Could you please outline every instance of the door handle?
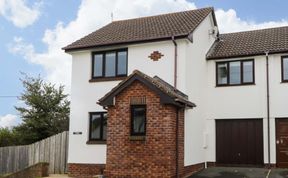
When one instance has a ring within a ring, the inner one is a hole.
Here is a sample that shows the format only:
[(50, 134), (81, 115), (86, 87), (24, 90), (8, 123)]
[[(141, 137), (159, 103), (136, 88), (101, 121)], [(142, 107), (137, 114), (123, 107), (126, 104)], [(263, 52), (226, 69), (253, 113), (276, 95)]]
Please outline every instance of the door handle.
[(284, 141), (282, 140), (284, 139), (280, 139), (280, 141), (278, 140), (276, 140), (276, 144), (280, 144), (281, 143), (282, 145)]

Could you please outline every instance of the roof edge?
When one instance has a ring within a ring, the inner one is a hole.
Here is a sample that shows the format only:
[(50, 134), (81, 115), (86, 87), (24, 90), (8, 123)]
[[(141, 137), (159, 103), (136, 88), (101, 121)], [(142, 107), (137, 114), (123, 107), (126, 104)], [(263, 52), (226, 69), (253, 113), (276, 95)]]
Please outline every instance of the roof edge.
[[(220, 57), (222, 56), (210, 57), (208, 56), (207, 58), (206, 56), (206, 60), (219, 60), (223, 59), (236, 58), (248, 57), (252, 57), (266, 55), (266, 53), (265, 53), (266, 51), (263, 51), (263, 52), (247, 54), (239, 55), (235, 55)], [(288, 53), (288, 48), (287, 50), (279, 51), (272, 51), (266, 50), (270, 53), (268, 54), (275, 54)]]
[(209, 7), (204, 7), (192, 9), (182, 10), (174, 12), (162, 13), (163, 14), (150, 15), (141, 17), (131, 18), (124, 19), (112, 21), (115, 22), (120, 22), (132, 20), (141, 19), (149, 18), (153, 17), (157, 17), (162, 16), (171, 15), (184, 12), (196, 11), (200, 10), (209, 9), (214, 10), (214, 7), (212, 6), (207, 6)]
[(214, 26), (219, 26), (217, 24), (216, 15), (215, 17), (214, 7), (209, 7), (205, 8), (200, 8), (200, 10), (203, 9), (208, 9), (211, 11), (204, 17), (203, 18), (201, 21), (200, 20), (198, 24), (196, 24), (195, 28), (189, 32), (189, 35), (193, 33), (199, 26), (204, 20), (205, 19), (210, 15), (211, 12), (212, 15)]
[(255, 29), (240, 31), (232, 32), (225, 33), (221, 33), (221, 35), (228, 35), (235, 34), (244, 33), (255, 32), (269, 30), (273, 29), (286, 28), (288, 27), (288, 25), (282, 25), (284, 26), (279, 25), (281, 26), (268, 27), (264, 28), (266, 27), (263, 28)]
[(157, 84), (152, 81), (149, 80), (149, 78), (154, 79), (137, 70), (136, 70), (131, 74), (126, 78), (126, 79), (121, 82), (110, 91), (101, 98), (98, 100), (97, 104), (102, 105), (100, 106), (107, 107), (112, 106), (114, 102), (114, 97), (116, 96), (124, 90), (136, 80), (142, 83), (158, 94), (160, 97), (160, 102), (163, 104), (171, 104), (176, 106), (179, 107), (186, 108), (184, 107), (191, 108), (196, 107), (196, 105), (188, 100), (184, 99), (180, 98), (182, 97), (173, 96), (163, 91), (163, 89), (159, 88)]
[[(166, 41), (172, 39), (173, 35), (171, 36), (164, 37), (158, 38), (154, 38), (142, 40), (128, 41), (116, 43), (109, 43), (101, 45), (93, 45), (82, 47), (78, 47), (70, 48), (67, 46), (60, 49), (64, 50), (66, 53), (70, 52), (82, 50), (87, 50), (97, 48), (111, 46), (111, 47), (119, 45), (125, 45), (138, 44), (154, 42)], [(176, 39), (181, 39), (188, 38), (188, 35), (190, 34), (182, 34), (184, 35), (179, 35), (173, 37)]]

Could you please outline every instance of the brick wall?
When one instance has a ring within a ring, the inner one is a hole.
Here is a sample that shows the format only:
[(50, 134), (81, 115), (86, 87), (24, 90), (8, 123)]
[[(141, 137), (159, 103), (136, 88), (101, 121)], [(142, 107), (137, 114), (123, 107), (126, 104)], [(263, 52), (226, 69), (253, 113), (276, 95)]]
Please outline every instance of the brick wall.
[[(178, 109), (174, 106), (170, 105), (162, 105), (160, 102), (160, 97), (140, 82), (136, 81), (116, 96), (115, 106), (108, 108), (108, 117), (107, 154), (106, 166), (93, 164), (68, 164), (69, 175), (76, 178), (91, 178), (95, 175), (103, 174), (103, 170), (106, 177), (111, 178), (117, 177), (133, 178), (151, 177), (168, 178), (176, 177), (176, 154), (178, 154), (178, 171), (179, 177), (185, 177), (203, 168), (203, 164), (193, 165), (184, 167), (184, 109)], [(147, 109), (146, 135), (144, 140), (130, 136), (131, 119), (130, 114), (130, 107), (131, 103), (146, 103)], [(178, 115), (178, 150), (176, 147), (177, 140), (176, 139), (177, 113)]]
[(178, 111), (178, 168), (179, 176), (182, 177), (185, 175), (184, 168), (184, 133), (185, 135), (184, 130), (184, 109), (182, 109)]
[(68, 165), (68, 169), (69, 175), (70, 177), (81, 178), (91, 178), (96, 175), (100, 175), (103, 174), (103, 170), (105, 169), (105, 165), (103, 164), (81, 164), (69, 163)]
[(207, 162), (207, 167), (216, 167), (216, 163), (214, 162)]
[[(107, 151), (107, 160), (106, 164), (105, 175), (110, 178), (117, 177), (135, 177), (139, 178), (144, 177), (159, 177), (164, 178), (175, 177), (176, 173), (176, 122), (177, 110), (174, 106), (164, 105), (160, 105), (160, 97), (140, 82), (136, 81), (117, 96), (115, 106), (108, 108), (108, 128)], [(133, 97), (146, 97), (147, 112), (146, 135), (145, 140), (138, 141), (130, 139), (130, 99)], [(180, 174), (183, 174), (184, 168), (184, 114), (182, 109), (180, 116), (179, 129), (179, 157), (178, 161)]]
[(48, 169), (49, 171), (49, 163), (37, 163), (37, 164), (30, 166), (24, 169), (17, 172), (13, 173), (3, 176), (0, 175), (0, 178), (27, 178), (44, 177), (49, 176)]

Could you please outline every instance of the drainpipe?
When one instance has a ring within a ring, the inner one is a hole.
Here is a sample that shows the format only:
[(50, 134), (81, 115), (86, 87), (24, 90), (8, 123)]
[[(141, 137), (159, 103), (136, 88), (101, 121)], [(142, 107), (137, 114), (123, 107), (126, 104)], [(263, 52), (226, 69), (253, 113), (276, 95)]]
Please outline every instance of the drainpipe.
[(177, 42), (176, 44), (175, 38), (176, 37), (172, 36), (172, 40), (174, 45), (174, 87), (177, 88), (177, 72), (178, 58), (177, 60), (178, 56), (177, 51), (178, 51), (177, 46)]
[(266, 85), (267, 89), (266, 87), (267, 101), (267, 121), (268, 137), (268, 141), (267, 139), (268, 143), (268, 167), (270, 170), (271, 166), (271, 158), (270, 154), (271, 156), (270, 149), (270, 91), (269, 74), (269, 51), (267, 51), (266, 53), (265, 51), (266, 59)]
[(177, 108), (177, 109), (176, 113), (177, 111), (176, 120), (176, 178), (179, 178), (179, 169), (178, 165), (179, 167), (178, 162), (178, 158), (179, 160), (178, 155), (179, 154), (178, 151), (179, 150), (178, 147), (179, 143), (178, 142), (178, 132), (179, 128), (178, 130), (179, 120), (179, 108)]
[[(178, 137), (179, 133), (179, 108), (177, 108), (176, 123), (176, 151), (175, 149), (176, 153), (176, 159), (175, 157), (176, 163), (176, 178), (179, 178), (179, 164), (178, 166), (179, 160), (178, 162), (179, 158), (179, 147), (178, 149), (179, 145)], [(177, 74), (178, 58), (178, 47), (174, 36), (172, 36), (172, 41), (174, 45), (174, 84), (175, 90), (177, 87)]]

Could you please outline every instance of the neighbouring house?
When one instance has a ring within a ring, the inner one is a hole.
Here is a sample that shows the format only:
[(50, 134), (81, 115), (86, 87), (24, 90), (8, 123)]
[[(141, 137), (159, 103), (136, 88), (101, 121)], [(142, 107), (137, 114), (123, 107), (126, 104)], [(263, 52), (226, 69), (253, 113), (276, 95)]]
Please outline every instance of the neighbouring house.
[(72, 55), (72, 73), (71, 112), (68, 161), (70, 175), (76, 177), (89, 177), (100, 174), (111, 177), (185, 177), (208, 166), (227, 166), (288, 167), (288, 110), (286, 102), (288, 98), (288, 27), (283, 27), (224, 34), (219, 34), (213, 8), (204, 8), (194, 10), (126, 20), (115, 21), (63, 48), (65, 52)]

